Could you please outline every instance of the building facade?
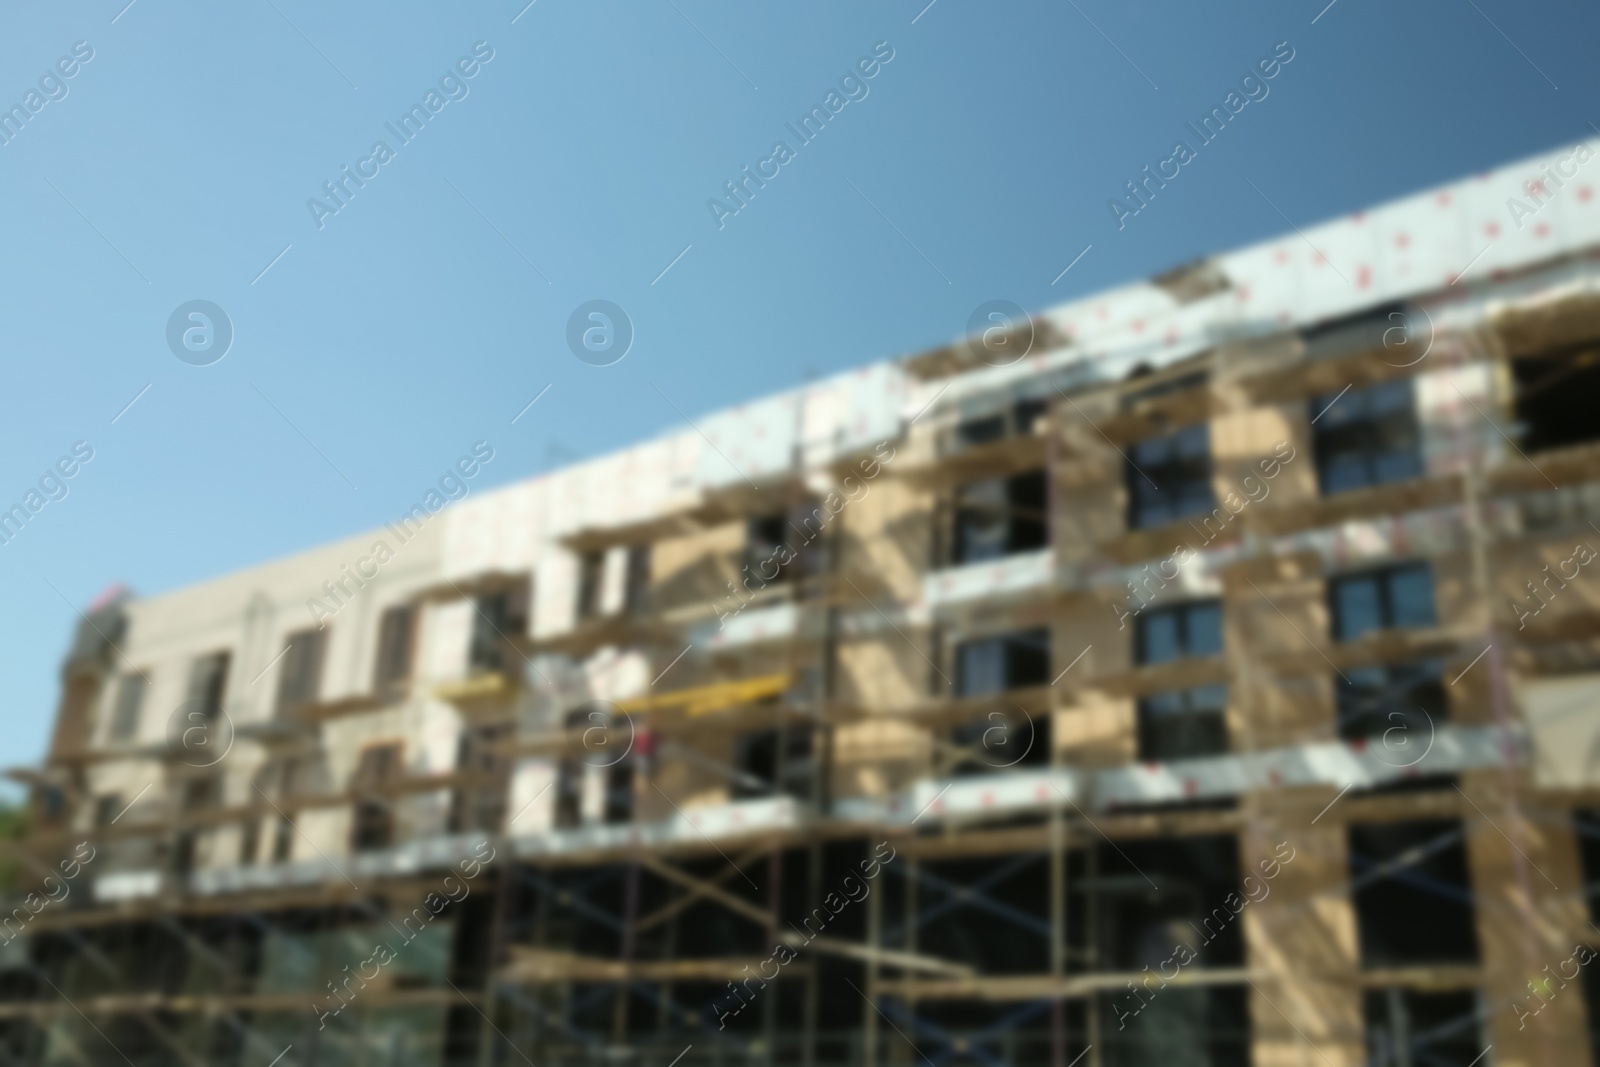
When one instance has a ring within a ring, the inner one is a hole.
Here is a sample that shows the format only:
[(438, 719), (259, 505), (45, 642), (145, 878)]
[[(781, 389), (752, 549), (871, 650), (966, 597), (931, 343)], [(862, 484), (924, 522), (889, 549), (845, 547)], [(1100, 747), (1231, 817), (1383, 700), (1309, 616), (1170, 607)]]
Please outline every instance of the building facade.
[(1592, 888), (1600, 884), (1600, 566), (1600, 209), (1561, 151), (997, 326), (951, 345), (697, 420), (699, 428), (449, 505), (494, 452), (478, 441), (397, 521), (352, 539), (147, 600), (114, 590), (87, 608), (65, 663), (54, 740), (42, 766), (12, 772), (31, 787), (31, 831), (14, 849), (27, 895), (0, 925), (0, 1055), (22, 1063), (578, 1064), (969, 1063), (1127, 1065), (1590, 1064), (1600, 1023)]

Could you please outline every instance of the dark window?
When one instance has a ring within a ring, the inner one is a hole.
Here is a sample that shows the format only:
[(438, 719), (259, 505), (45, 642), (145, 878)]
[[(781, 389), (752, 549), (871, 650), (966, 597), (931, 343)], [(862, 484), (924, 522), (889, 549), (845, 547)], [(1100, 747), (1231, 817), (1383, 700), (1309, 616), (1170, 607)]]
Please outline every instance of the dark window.
[(293, 842), (296, 829), (293, 815), (288, 813), (282, 813), (275, 824), (272, 857), (273, 864), (287, 863), (291, 857)]
[(124, 807), (121, 794), (113, 794), (100, 795), (95, 804), (94, 825), (98, 828), (109, 826), (122, 812)]
[(251, 818), (244, 821), (241, 830), (240, 847), (238, 863), (242, 866), (253, 866), (256, 862), (259, 845), (261, 820), (257, 818)]
[(1414, 407), (1412, 379), (1401, 379), (1362, 389), (1316, 397), (1311, 404), (1315, 452), (1321, 492), (1329, 495), (1353, 489), (1415, 478), (1423, 473), (1420, 450), (1420, 435)]
[(947, 629), (945, 625), (935, 622), (929, 629), (929, 650), (925, 658), (928, 662), (927, 683), (927, 693), (936, 696), (944, 695), (951, 684), (947, 671), (949, 666), (948, 659)]
[(788, 553), (779, 551), (780, 546), (785, 546), (788, 529), (786, 514), (778, 513), (750, 518), (747, 524), (747, 534), (743, 565), (748, 568), (748, 574), (759, 582), (773, 582), (786, 580), (795, 574), (793, 566), (785, 566), (782, 561)]
[(282, 715), (315, 701), (319, 693), (325, 630), (310, 629), (290, 634), (280, 670), (276, 707), (277, 713)]
[(1135, 529), (1153, 528), (1175, 522), (1187, 516), (1211, 512), (1215, 505), (1212, 486), (1208, 425), (1203, 423), (1188, 427), (1169, 436), (1138, 442), (1127, 451), (1126, 483), (1128, 491), (1128, 526)]
[(187, 691), (187, 700), (198, 702), (199, 706), (196, 710), (207, 720), (213, 718), (222, 710), (230, 658), (228, 652), (219, 652), (197, 658), (192, 664)]
[(1430, 1067), (1471, 1067), (1483, 1060), (1484, 1047), (1481, 1041), (1477, 995), (1470, 990), (1436, 992), (1393, 987), (1363, 992), (1363, 1009), (1368, 1063), (1377, 1067), (1396, 1067), (1403, 1064), (1426, 1065)]
[(1139, 665), (1158, 664), (1185, 657), (1204, 657), (1219, 654), (1222, 646), (1221, 609), (1218, 601), (1200, 601), (1147, 612), (1138, 617), (1136, 629), (1136, 657)]
[[(582, 822), (582, 805), (584, 784), (592, 755), (581, 759), (570, 757), (562, 758), (557, 764), (553, 815), (554, 825), (558, 828), (575, 828)], [(575, 731), (585, 738), (584, 748), (588, 750), (590, 738), (610, 740), (610, 714), (592, 703), (567, 711), (564, 717), (564, 726), (570, 737)], [(603, 730), (603, 734), (595, 735), (587, 732), (596, 728)]]
[(385, 699), (395, 699), (405, 694), (411, 673), (416, 614), (414, 607), (406, 604), (385, 609), (380, 621), (378, 651), (375, 670), (375, 686), (379, 696)]
[(1154, 762), (1222, 754), (1228, 750), (1225, 713), (1227, 688), (1219, 684), (1167, 692), (1141, 698), (1138, 707), (1139, 759)]
[(401, 746), (396, 743), (369, 747), (362, 751), (355, 775), (356, 790), (373, 790), (375, 794), (358, 800), (355, 806), (352, 837), (354, 849), (360, 851), (385, 848), (393, 844), (395, 825), (392, 796), (379, 792), (398, 778), (401, 768)]
[[(1219, 754), (1228, 751), (1225, 716), (1226, 686), (1209, 685), (1146, 696), (1138, 702), (1139, 759), (1147, 761), (1159, 761)], [(1163, 663), (1182, 658), (1214, 656), (1222, 647), (1221, 608), (1217, 601), (1202, 601), (1160, 609), (1139, 616), (1135, 637), (1135, 660), (1142, 665)]]
[(290, 758), (263, 769), (259, 775), (259, 796), (265, 794), (269, 797), (274, 788), (272, 781), (276, 777), (276, 791), (279, 801), (273, 820), (273, 834), (271, 862), (275, 864), (285, 863), (290, 859), (296, 829), (293, 810), (284, 808), (282, 804), (294, 795), (301, 768), (298, 760)]
[(1046, 475), (1042, 469), (1021, 473), (1004, 479), (996, 478), (970, 484), (958, 490), (955, 499), (955, 526), (953, 542), (953, 564), (966, 564), (998, 559), (1011, 554), (1035, 550), (1046, 546), (1048, 539), (1046, 508)]
[(558, 763), (553, 818), (556, 828), (575, 828), (581, 823), (582, 811), (582, 789), (587, 765), (579, 760), (567, 758)]
[[(1176, 944), (1183, 943), (1195, 951), (1194, 968), (1236, 967), (1245, 961), (1244, 919), (1228, 906), (1227, 899), (1241, 890), (1238, 840), (1231, 834), (1101, 842), (1095, 846), (1097, 871), (1092, 887), (1087, 878), (1069, 879), (1069, 914), (1084, 915), (1091, 906), (1097, 913), (1097, 923), (1077, 926), (1072, 937), (1086, 941), (1101, 972), (1135, 972), (1148, 964), (1153, 972), (1170, 957)], [(1133, 1008), (1132, 993), (1121, 992), (1117, 999)]]
[(181, 796), (182, 809), (186, 812), (194, 812), (206, 810), (218, 806), (221, 799), (221, 780), (219, 776), (212, 775), (190, 779), (185, 782)]
[[(1587, 903), (1589, 922), (1600, 923), (1600, 809), (1586, 808), (1574, 811), (1574, 825), (1585, 884), (1584, 893)], [(1600, 1027), (1600, 1019), (1595, 1022)]]
[(1050, 680), (1050, 630), (1044, 627), (962, 642), (956, 649), (956, 685), (958, 696), (969, 697), (983, 696), (1014, 689), (1047, 684)]
[[(221, 778), (215, 775), (185, 780), (179, 794), (181, 812), (196, 813), (219, 806), (221, 798)], [(185, 876), (194, 868), (200, 832), (192, 827), (179, 830), (174, 840), (171, 856), (171, 869), (176, 875)]]
[(964, 419), (941, 441), (941, 454), (950, 454), (1004, 439), (1009, 436), (1024, 436), (1033, 433), (1038, 420), (1048, 410), (1048, 402), (1042, 398), (1023, 398), (1014, 402), (1009, 408)]
[[(486, 784), (467, 785), (455, 791), (452, 804), (451, 830), (458, 833), (476, 831), (499, 833), (505, 816), (506, 798), (505, 790), (497, 779)], [(513, 727), (508, 723), (465, 727), (459, 737), (456, 768), (461, 772), (492, 776), (501, 774), (507, 768), (507, 759), (499, 747), (510, 739)]]
[(370, 851), (389, 847), (393, 840), (394, 825), (390, 803), (386, 800), (368, 799), (359, 802), (356, 806), (353, 829), (353, 846), (356, 851)]
[(580, 621), (597, 617), (601, 612), (606, 554), (604, 550), (596, 550), (581, 555), (579, 562), (579, 572), (577, 614)]
[(1354, 640), (1372, 631), (1399, 628), (1418, 628), (1432, 626), (1436, 621), (1431, 570), (1427, 563), (1393, 566), (1333, 579), (1328, 585), (1334, 637), (1340, 641)]
[(472, 674), (503, 671), (512, 665), (513, 653), (510, 642), (526, 631), (526, 586), (519, 586), (479, 596), (476, 600), (469, 654), (469, 668)]
[(1515, 382), (1515, 410), (1517, 421), (1526, 428), (1522, 438), (1523, 449), (1532, 452), (1581, 444), (1600, 437), (1600, 421), (1595, 418), (1593, 397), (1600, 394), (1600, 351), (1590, 344), (1575, 351), (1543, 358), (1512, 360), (1511, 367)]
[(1374, 825), (1350, 825), (1348, 832), (1352, 895), (1357, 916), (1362, 966), (1368, 968), (1477, 962), (1478, 954), (1474, 912), (1462, 824), (1454, 819)]
[(53, 827), (60, 824), (66, 813), (65, 795), (59, 787), (47, 786), (35, 791), (34, 798), (42, 825)]
[(123, 674), (119, 679), (110, 729), (110, 738), (115, 741), (126, 741), (136, 736), (143, 703), (148, 686), (148, 679), (141, 673)]
[(1017, 401), (1012, 407), (1013, 432), (1019, 435), (1027, 435), (1033, 432), (1038, 419), (1046, 414), (1048, 407), (1048, 401), (1042, 398), (1024, 398)]
[(955, 431), (955, 442), (958, 447), (974, 447), (1003, 439), (1008, 433), (1008, 419), (1006, 413), (1002, 412), (989, 415), (967, 419), (958, 424)]
[(186, 876), (192, 871), (196, 855), (197, 841), (195, 833), (187, 830), (177, 833), (170, 854), (171, 872), (180, 877)]
[(632, 760), (625, 758), (605, 768), (605, 799), (603, 820), (607, 823), (619, 823), (631, 821), (633, 815), (635, 794), (634, 764)]
[(1415, 746), (1415, 755), (1420, 757), (1436, 724), (1446, 721), (1448, 711), (1440, 664), (1436, 661), (1423, 661), (1418, 663), (1375, 665), (1347, 670), (1336, 681), (1338, 736), (1346, 740), (1389, 738), (1395, 743), (1390, 747), (1398, 754), (1408, 750), (1394, 746)]
[[(1587, 918), (1592, 925), (1600, 918), (1600, 809), (1579, 809), (1573, 813), (1583, 879), (1582, 897), (1586, 902)], [(1584, 967), (1583, 993), (1587, 1011), (1589, 1043), (1594, 1062), (1600, 1063), (1600, 974), (1593, 967)]]
[(765, 796), (777, 791), (804, 798), (809, 795), (811, 782), (812, 732), (807, 726), (793, 726), (785, 729), (768, 729), (745, 734), (737, 739), (735, 746), (735, 767), (737, 772), (730, 794), (736, 798)]
[(624, 608), (630, 614), (638, 614), (648, 610), (649, 600), (652, 550), (650, 545), (635, 545), (627, 549), (624, 600)]

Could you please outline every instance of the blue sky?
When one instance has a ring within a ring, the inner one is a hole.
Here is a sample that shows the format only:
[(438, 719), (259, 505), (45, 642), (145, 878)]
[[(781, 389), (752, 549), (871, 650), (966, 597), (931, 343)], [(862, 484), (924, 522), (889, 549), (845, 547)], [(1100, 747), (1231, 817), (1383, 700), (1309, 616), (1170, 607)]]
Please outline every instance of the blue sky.
[[(11, 7), (0, 18), (0, 103), (16, 103), (80, 41), (94, 54), (0, 152), (6, 254), (0, 258), (0, 502), (9, 507), (81, 439), (95, 455), (0, 554), (0, 681), (6, 688), (0, 766), (39, 759), (57, 700), (57, 669), (80, 607), (113, 580), (152, 594), (377, 525), (406, 506), (474, 439), (498, 449), (478, 489), (683, 427), (664, 394), (691, 415), (955, 337), (978, 304), (1002, 297), (1034, 310), (1284, 230), (1252, 181), (1300, 226), (1587, 135), (1600, 119), (1600, 73), (1585, 47), (1600, 37), (1600, 9), (1557, 2), (1534, 16), (1507, 0), (1186, 5), (895, 0), (740, 6), (699, 0), (524, 0), (439, 4), (101, 0)], [(1119, 233), (1106, 203), (1283, 40), (1296, 52), (1270, 90)], [(759, 159), (879, 41), (895, 53), (851, 103), (721, 230), (706, 202)], [(628, 358), (606, 368), (579, 362), (564, 341), (569, 314), (591, 298), (624, 307), (637, 333)], [(222, 306), (235, 329), (230, 352), (210, 367), (178, 361), (164, 340), (169, 315), (194, 298)], [(482, 40), (494, 54), (409, 145), (385, 131)], [(320, 230), (306, 202), (383, 139), (396, 155)], [(510, 419), (547, 384), (551, 391), (513, 426)]]

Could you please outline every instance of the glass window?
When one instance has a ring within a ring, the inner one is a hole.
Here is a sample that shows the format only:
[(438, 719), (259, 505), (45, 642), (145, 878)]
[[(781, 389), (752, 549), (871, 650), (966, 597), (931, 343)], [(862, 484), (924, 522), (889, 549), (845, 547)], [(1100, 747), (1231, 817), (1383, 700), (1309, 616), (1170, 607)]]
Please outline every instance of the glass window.
[(955, 501), (955, 527), (953, 563), (959, 565), (999, 559), (1007, 555), (1045, 547), (1048, 541), (1047, 506), (1047, 484), (1044, 470), (1040, 469), (1025, 472), (1006, 478), (995, 478), (969, 484), (957, 490)]
[(731, 794), (735, 798), (758, 797), (780, 792), (802, 797), (810, 794), (813, 738), (811, 728), (804, 726), (791, 726), (784, 729), (766, 729), (740, 735), (735, 742), (735, 767), (739, 774), (732, 783)]
[(1388, 592), (1390, 609), (1389, 626), (1411, 628), (1431, 626), (1436, 620), (1431, 572), (1427, 565), (1417, 565), (1388, 572)]
[(400, 778), (402, 750), (400, 744), (384, 744), (367, 747), (361, 752), (353, 783), (355, 789), (370, 789), (375, 791), (355, 803), (352, 824), (352, 844), (355, 851), (365, 851), (389, 847), (395, 840), (394, 796), (383, 789)]
[(777, 512), (748, 519), (743, 565), (748, 567), (748, 574), (760, 583), (782, 582), (794, 578), (797, 573), (793, 558), (787, 566), (782, 561), (793, 554), (787, 543), (790, 527), (787, 512)]
[(1420, 628), (1434, 625), (1436, 621), (1431, 570), (1427, 563), (1394, 566), (1338, 578), (1330, 582), (1329, 591), (1334, 637), (1342, 641), (1354, 640), (1372, 631), (1395, 628)]
[(961, 421), (947, 439), (941, 439), (941, 453), (951, 453), (1001, 440), (1011, 436), (1021, 436), (1033, 433), (1037, 422), (1048, 411), (1048, 401), (1043, 398), (1020, 398), (1005, 410), (972, 416)]
[(311, 629), (290, 634), (280, 670), (276, 709), (280, 715), (316, 700), (319, 691), (323, 654), (324, 630)]
[(403, 694), (410, 677), (415, 623), (415, 609), (408, 604), (386, 609), (380, 621), (379, 643), (375, 675), (376, 687), (381, 697), (390, 698)]
[(526, 632), (527, 586), (523, 584), (480, 596), (476, 600), (468, 663), (471, 673), (502, 671), (512, 666), (513, 640)]
[(1345, 740), (1372, 739), (1390, 737), (1396, 750), (1402, 745), (1413, 745), (1419, 759), (1433, 733), (1433, 724), (1443, 722), (1448, 714), (1440, 663), (1431, 660), (1408, 664), (1374, 665), (1347, 670), (1336, 682), (1338, 735)]
[(959, 565), (995, 560), (1004, 557), (1007, 537), (1007, 514), (1004, 484), (1001, 479), (990, 479), (962, 487), (956, 495), (954, 554), (953, 562)]
[(1047, 627), (962, 642), (956, 650), (956, 687), (959, 697), (981, 696), (1018, 688), (1047, 684), (1050, 680), (1050, 633)]
[(636, 545), (628, 548), (626, 559), (626, 571), (624, 597), (624, 607), (629, 614), (639, 614), (648, 608), (652, 552), (651, 545)]
[(1340, 640), (1349, 639), (1383, 627), (1383, 615), (1378, 576), (1361, 576), (1338, 580), (1333, 586), (1335, 633)]
[(96, 799), (94, 819), (94, 825), (98, 828), (108, 827), (125, 809), (120, 793), (104, 794)]
[(1222, 644), (1220, 603), (1216, 601), (1203, 601), (1161, 609), (1143, 614), (1137, 619), (1135, 656), (1139, 664), (1157, 664), (1184, 657), (1204, 657), (1220, 653)]
[(1454, 819), (1380, 824), (1352, 824), (1347, 828), (1352, 900), (1356, 913), (1362, 966), (1367, 968), (1476, 963), (1479, 957), (1472, 889), (1462, 824)]
[(1211, 481), (1211, 465), (1208, 424), (1200, 423), (1164, 437), (1138, 442), (1127, 451), (1126, 483), (1128, 491), (1128, 526), (1135, 529), (1151, 528), (1178, 521), (1186, 516), (1210, 512), (1215, 505)]
[(199, 713), (206, 719), (212, 719), (222, 710), (230, 658), (229, 652), (219, 652), (197, 658), (192, 664), (186, 698), (199, 704)]
[(577, 615), (579, 620), (587, 620), (600, 614), (606, 553), (602, 550), (596, 550), (584, 554), (579, 560), (579, 573)]
[(1329, 495), (1353, 489), (1419, 477), (1422, 472), (1419, 431), (1413, 400), (1413, 382), (1408, 378), (1357, 390), (1315, 397), (1311, 403), (1312, 426), (1321, 490)]
[(1138, 706), (1139, 756), (1141, 760), (1155, 762), (1225, 753), (1228, 747), (1225, 714), (1227, 690), (1225, 685), (1208, 685), (1159, 694), (1141, 699)]
[(129, 673), (121, 676), (118, 684), (109, 737), (115, 741), (126, 741), (136, 736), (143, 703), (148, 686), (148, 679), (142, 673)]

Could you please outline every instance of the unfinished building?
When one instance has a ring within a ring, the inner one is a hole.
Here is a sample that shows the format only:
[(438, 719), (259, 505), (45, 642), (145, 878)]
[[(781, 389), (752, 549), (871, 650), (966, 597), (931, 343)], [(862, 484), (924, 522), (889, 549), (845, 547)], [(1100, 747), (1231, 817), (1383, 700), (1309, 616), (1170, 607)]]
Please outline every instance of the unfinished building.
[(1543, 193), (1537, 224), (1508, 216), (1504, 201), (1566, 154), (1528, 161), (1046, 311), (996, 332), (697, 420), (698, 428), (464, 501), (442, 513), (146, 600), (115, 590), (87, 608), (65, 664), (54, 738), (43, 766), (13, 771), (32, 791), (23, 883), (0, 948), (0, 1061), (33, 1064), (709, 1064), (1396, 1065), (1563, 1065), (1600, 1063), (1600, 979), (1589, 969), (1600, 868), (1600, 578), (1600, 207), (1581, 177)]

